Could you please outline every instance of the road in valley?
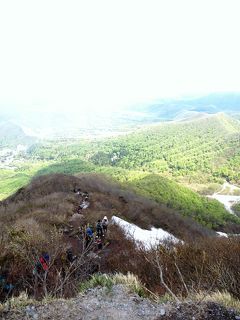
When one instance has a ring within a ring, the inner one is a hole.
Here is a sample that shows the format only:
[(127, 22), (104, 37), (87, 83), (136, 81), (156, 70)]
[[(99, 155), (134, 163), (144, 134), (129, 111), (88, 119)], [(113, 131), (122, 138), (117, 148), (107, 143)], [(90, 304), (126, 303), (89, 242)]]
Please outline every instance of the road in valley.
[(239, 195), (234, 195), (235, 192), (238, 192), (240, 194), (240, 188), (227, 182), (226, 181), (223, 185), (221, 190), (217, 192), (212, 195), (208, 196), (210, 198), (216, 199), (224, 205), (227, 211), (228, 211), (232, 214), (234, 214), (234, 211), (232, 210), (232, 206), (237, 203), (240, 202), (240, 195), (238, 196)]

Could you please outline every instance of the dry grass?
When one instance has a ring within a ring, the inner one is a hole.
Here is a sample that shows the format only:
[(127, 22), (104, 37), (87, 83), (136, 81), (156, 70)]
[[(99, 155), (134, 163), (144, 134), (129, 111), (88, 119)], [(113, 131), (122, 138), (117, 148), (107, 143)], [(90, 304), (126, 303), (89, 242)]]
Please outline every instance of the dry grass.
[[(112, 184), (107, 180), (95, 175), (83, 175), (76, 177), (61, 175), (52, 175), (35, 178), (30, 185), (1, 203), (0, 210), (0, 232), (3, 236), (0, 240), (0, 254), (1, 270), (9, 270), (11, 281), (18, 282), (19, 276), (22, 280), (19, 284), (19, 293), (26, 284), (23, 279), (31, 282), (32, 270), (32, 265), (27, 262), (23, 255), (26, 247), (39, 253), (45, 250), (52, 252), (65, 242), (61, 237), (60, 229), (68, 224), (79, 203), (79, 198), (73, 193), (73, 189), (77, 187), (90, 193), (90, 207), (83, 213), (88, 223), (95, 225), (97, 219), (101, 218), (106, 214), (110, 220), (112, 215), (117, 215), (142, 227), (147, 227), (154, 225), (162, 228), (185, 240), (185, 244), (179, 244), (174, 246), (160, 247), (157, 252), (160, 257), (165, 282), (174, 293), (180, 296), (187, 296), (186, 286), (190, 292), (194, 290), (198, 292), (212, 290), (226, 291), (236, 298), (240, 298), (240, 239), (223, 239), (211, 237), (203, 238), (212, 233), (191, 220), (187, 220), (166, 208), (133, 193), (124, 191), (116, 184)], [(142, 248), (137, 250), (133, 241), (127, 240), (122, 231), (116, 226), (110, 226), (108, 234), (111, 244), (102, 257), (101, 271), (113, 273), (117, 271), (127, 276), (129, 272), (136, 275), (147, 288), (157, 294), (164, 295), (166, 291), (159, 278), (159, 271), (155, 263), (156, 251), (145, 252)], [(52, 231), (60, 236), (52, 240)], [(191, 241), (192, 234), (197, 241)]]
[(105, 287), (109, 289), (111, 289), (113, 285), (117, 285), (119, 284), (124, 285), (132, 292), (136, 293), (140, 296), (142, 297), (146, 295), (146, 290), (141, 282), (138, 278), (138, 277), (129, 272), (125, 275), (121, 273), (109, 274), (95, 274), (87, 281), (81, 284), (80, 289), (80, 291), (85, 291), (89, 289), (89, 288), (93, 288), (99, 286)]
[(42, 228), (48, 231), (53, 226), (59, 227), (68, 224), (69, 220), (79, 204), (79, 199), (73, 192), (74, 187), (90, 193), (90, 208), (85, 211), (90, 224), (94, 224), (106, 214), (110, 219), (112, 215), (117, 215), (144, 228), (148, 228), (152, 226), (160, 227), (182, 239), (196, 238), (214, 234), (213, 232), (201, 226), (192, 220), (184, 218), (171, 210), (152, 201), (122, 189), (118, 184), (113, 183), (101, 176), (95, 174), (81, 175), (77, 177), (60, 174), (52, 174), (54, 175), (41, 176), (36, 178), (25, 188), (21, 188), (18, 192), (7, 199), (0, 204), (0, 232), (4, 235), (6, 226), (11, 226), (19, 220), (29, 219), (33, 219), (40, 224)]
[(173, 293), (181, 297), (186, 297), (191, 292), (210, 291), (228, 291), (235, 299), (240, 299), (240, 273), (239, 269), (240, 261), (240, 239), (225, 239), (227, 238), (204, 239), (194, 242), (174, 244), (168, 243), (168, 246), (161, 246), (156, 250), (146, 252), (144, 249), (137, 249), (132, 241), (126, 240), (120, 230), (110, 230), (113, 241), (112, 250), (106, 261), (105, 270), (110, 272), (117, 270), (125, 274), (130, 271), (132, 273), (137, 275), (142, 282), (146, 284), (147, 288), (157, 294), (162, 295), (166, 294), (166, 288), (163, 284), (160, 278), (159, 266), (156, 257), (158, 257), (162, 270), (164, 282)]
[(204, 292), (200, 292), (192, 296), (192, 299), (198, 303), (199, 302), (214, 302), (223, 306), (226, 308), (233, 309), (237, 311), (238, 312), (240, 312), (240, 300), (236, 299), (229, 293), (225, 291), (222, 292), (218, 291), (214, 291), (216, 292), (208, 293)]

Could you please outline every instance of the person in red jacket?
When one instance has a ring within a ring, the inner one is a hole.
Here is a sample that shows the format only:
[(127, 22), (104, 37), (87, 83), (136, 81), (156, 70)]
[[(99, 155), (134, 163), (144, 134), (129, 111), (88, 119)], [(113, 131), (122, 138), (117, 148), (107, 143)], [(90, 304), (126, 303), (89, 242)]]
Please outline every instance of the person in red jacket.
[(44, 253), (39, 259), (39, 261), (44, 271), (48, 271), (49, 267), (49, 255), (46, 253)]

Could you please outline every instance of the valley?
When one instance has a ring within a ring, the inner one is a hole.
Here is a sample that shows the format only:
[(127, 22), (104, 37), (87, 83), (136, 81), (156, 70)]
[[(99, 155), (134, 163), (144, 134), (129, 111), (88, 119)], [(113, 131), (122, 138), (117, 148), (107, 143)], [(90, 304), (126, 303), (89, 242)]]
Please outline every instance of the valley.
[(12, 163), (15, 161), (16, 162), (20, 162), (20, 163), (24, 162), (24, 157), (28, 147), (24, 145), (20, 145), (20, 144), (13, 148), (4, 148), (0, 150), (0, 169), (6, 169), (13, 170), (17, 168), (13, 166), (12, 167)]
[[(190, 286), (202, 291), (213, 287), (212, 279), (218, 275), (213, 290), (227, 290), (234, 298), (239, 299), (239, 291), (231, 279), (237, 279), (239, 250), (240, 218), (239, 202), (240, 198), (240, 122), (234, 117), (223, 113), (209, 114), (190, 113), (176, 120), (144, 124), (133, 129), (110, 131), (108, 136), (102, 133), (77, 136), (58, 135), (50, 139), (30, 138), (24, 134), (19, 140), (3, 138), (0, 153), (0, 231), (3, 237), (0, 243), (0, 260), (9, 276), (2, 275), (14, 286), (14, 294), (20, 294), (22, 288), (26, 288), (31, 296), (42, 298), (46, 291), (58, 297), (74, 297), (79, 291), (79, 286), (88, 286), (94, 277), (106, 277), (101, 273), (134, 273), (144, 284), (142, 291), (147, 297), (150, 291), (153, 296), (167, 294), (166, 286), (159, 277), (159, 256), (163, 264), (165, 281), (173, 294), (184, 295)], [(33, 266), (42, 252), (47, 252), (52, 259), (46, 281), (39, 275), (37, 288), (35, 284)], [(107, 236), (100, 240), (97, 234), (96, 221), (106, 215), (110, 221)], [(79, 189), (87, 193), (88, 206), (80, 209), (81, 197), (74, 190)], [(94, 232), (92, 244), (86, 249), (87, 230), (90, 226)], [(226, 268), (230, 277), (226, 280)], [(0, 298), (4, 299), (6, 295), (0, 293)], [(181, 277), (173, 276), (181, 273)]]
[[(238, 120), (222, 113), (190, 119), (186, 121), (163, 122), (140, 128), (131, 133), (103, 139), (62, 139), (42, 140), (29, 145), (25, 151), (12, 157), (10, 167), (5, 162), (5, 168), (0, 169), (0, 197), (3, 199), (30, 181), (33, 176), (56, 173), (78, 174), (82, 172), (89, 173), (97, 173), (108, 177), (112, 180), (120, 183), (126, 189), (130, 188), (138, 193), (165, 205), (185, 216), (189, 216), (202, 224), (221, 231), (232, 231), (223, 226), (223, 221), (239, 221), (230, 208), (239, 198), (231, 198), (239, 195), (231, 193), (229, 188), (226, 184), (226, 180), (237, 187), (240, 181), (240, 173), (238, 169), (240, 165), (240, 124)], [(224, 183), (224, 194), (218, 193)], [(209, 201), (206, 195), (210, 195), (213, 200)]]
[(1, 50), (0, 55), (0, 319), (5, 320), (201, 320), (240, 320), (240, 69), (239, 18), (240, 4), (239, 0), (205, 1), (140, 1), (136, 0), (128, 1), (24, 1), (0, 1)]
[[(240, 174), (239, 170), (240, 164), (240, 123), (235, 119), (222, 113), (212, 115), (190, 119), (186, 121), (170, 122), (164, 122), (136, 129), (135, 132), (108, 138), (96, 139), (69, 139), (63, 138), (39, 141), (26, 147), (19, 153), (15, 151), (10, 152), (9, 157), (3, 156), (3, 166), (0, 171), (0, 198), (4, 198), (29, 182), (33, 176), (51, 173), (62, 173), (77, 174), (83, 172), (93, 172), (105, 175), (120, 183), (126, 188), (132, 188), (136, 191), (170, 207), (175, 210), (179, 210), (185, 215), (191, 215), (204, 224), (217, 225), (213, 220), (207, 222), (206, 218), (202, 219), (195, 212), (200, 209), (201, 215), (205, 209), (208, 215), (211, 210), (215, 215), (225, 211), (216, 201), (212, 203), (212, 210), (205, 200), (196, 194), (209, 195), (223, 203), (226, 209), (232, 213), (231, 205), (239, 199), (237, 194), (231, 194), (229, 187), (224, 181), (229, 181), (236, 186), (236, 191), (240, 181)], [(224, 190), (219, 191), (224, 183)]]

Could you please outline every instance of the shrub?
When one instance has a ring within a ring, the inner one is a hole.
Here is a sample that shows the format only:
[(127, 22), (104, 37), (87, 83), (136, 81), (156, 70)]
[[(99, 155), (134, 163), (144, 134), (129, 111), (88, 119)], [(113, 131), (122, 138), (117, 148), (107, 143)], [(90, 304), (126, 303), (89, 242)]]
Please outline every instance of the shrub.
[(128, 272), (126, 276), (121, 273), (111, 274), (102, 274), (100, 273), (92, 275), (90, 279), (84, 282), (80, 285), (80, 291), (85, 291), (91, 288), (93, 288), (99, 286), (106, 287), (107, 289), (111, 289), (113, 285), (121, 284), (124, 285), (130, 289), (130, 291), (135, 293), (142, 297), (146, 296), (146, 290), (138, 278), (138, 277)]

